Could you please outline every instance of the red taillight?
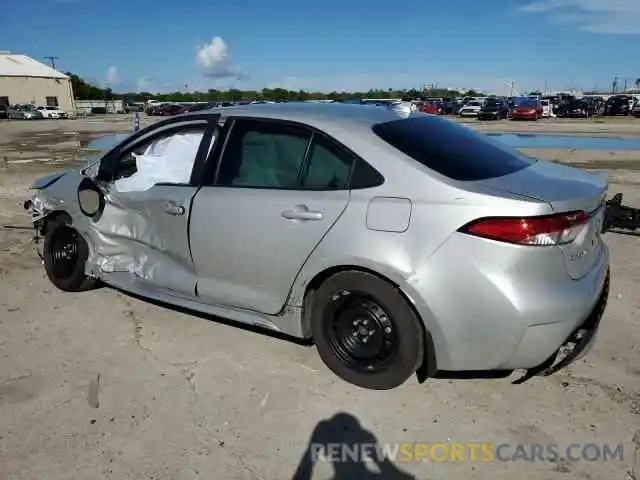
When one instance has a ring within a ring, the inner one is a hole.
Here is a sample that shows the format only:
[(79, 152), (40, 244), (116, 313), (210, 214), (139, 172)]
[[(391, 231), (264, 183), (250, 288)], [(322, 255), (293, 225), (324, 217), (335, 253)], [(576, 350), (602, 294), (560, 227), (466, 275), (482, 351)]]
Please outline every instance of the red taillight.
[(584, 212), (580, 211), (546, 216), (524, 217), (494, 217), (484, 218), (471, 222), (459, 230), (461, 232), (493, 240), (524, 245), (544, 246), (565, 244), (574, 241), (589, 220), (590, 216)]

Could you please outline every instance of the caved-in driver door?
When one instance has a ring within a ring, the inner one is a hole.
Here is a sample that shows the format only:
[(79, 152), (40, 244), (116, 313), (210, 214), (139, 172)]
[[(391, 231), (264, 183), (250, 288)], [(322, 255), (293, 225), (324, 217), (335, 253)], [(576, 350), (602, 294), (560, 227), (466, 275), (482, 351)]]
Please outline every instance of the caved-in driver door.
[(204, 120), (181, 123), (154, 133), (125, 148), (115, 163), (112, 180), (103, 185), (105, 189), (105, 207), (101, 216), (94, 223), (96, 233), (99, 237), (97, 252), (100, 276), (120, 275), (126, 273), (134, 275), (137, 281), (190, 296), (195, 295), (196, 281), (189, 243), (188, 224), (192, 200), (199, 186), (190, 178), (194, 167), (208, 153), (213, 137), (213, 127)]

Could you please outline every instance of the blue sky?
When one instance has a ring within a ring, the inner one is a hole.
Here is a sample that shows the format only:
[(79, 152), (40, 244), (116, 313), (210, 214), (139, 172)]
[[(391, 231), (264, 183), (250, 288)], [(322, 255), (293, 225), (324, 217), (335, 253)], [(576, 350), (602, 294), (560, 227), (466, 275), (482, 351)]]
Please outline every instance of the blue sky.
[(277, 87), (331, 91), (397, 87), (418, 88), (425, 84), (483, 89), (501, 93), (512, 80), (519, 91), (537, 88), (561, 89), (570, 87), (589, 89), (609, 86), (614, 75), (633, 80), (640, 75), (636, 56), (640, 50), (640, 0), (405, 0), (401, 2), (365, 2), (361, 0), (326, 0), (320, 3), (295, 0), (182, 0), (178, 1), (122, 0), (1, 0), (0, 48), (42, 59), (51, 55), (58, 56), (57, 67), (103, 85), (108, 82), (115, 91), (135, 90), (166, 91), (218, 88), (250, 88)]

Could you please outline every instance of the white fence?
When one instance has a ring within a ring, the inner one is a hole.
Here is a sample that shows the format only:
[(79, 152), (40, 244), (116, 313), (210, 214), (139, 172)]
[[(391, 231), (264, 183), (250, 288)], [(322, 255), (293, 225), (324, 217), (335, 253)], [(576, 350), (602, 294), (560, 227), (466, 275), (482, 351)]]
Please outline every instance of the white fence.
[(122, 100), (75, 100), (75, 109), (77, 114), (82, 115), (91, 114), (92, 108), (105, 108), (107, 113), (124, 113), (124, 104)]

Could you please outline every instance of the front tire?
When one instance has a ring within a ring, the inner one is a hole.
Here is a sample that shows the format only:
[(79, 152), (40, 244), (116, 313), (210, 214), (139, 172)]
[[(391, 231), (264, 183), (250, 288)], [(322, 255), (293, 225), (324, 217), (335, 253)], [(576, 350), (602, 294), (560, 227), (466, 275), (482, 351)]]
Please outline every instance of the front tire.
[(88, 245), (84, 238), (63, 218), (53, 220), (48, 223), (44, 239), (43, 256), (45, 271), (52, 284), (62, 291), (71, 292), (85, 291), (95, 288), (98, 282), (96, 278), (88, 277), (85, 273), (85, 266), (89, 252)]
[(336, 273), (325, 281), (314, 294), (311, 318), (311, 330), (320, 357), (330, 370), (345, 381), (367, 389), (380, 390), (393, 389), (405, 383), (410, 376), (414, 374), (422, 362), (424, 354), (424, 335), (420, 320), (399, 290), (388, 282), (373, 274), (356, 271)]

